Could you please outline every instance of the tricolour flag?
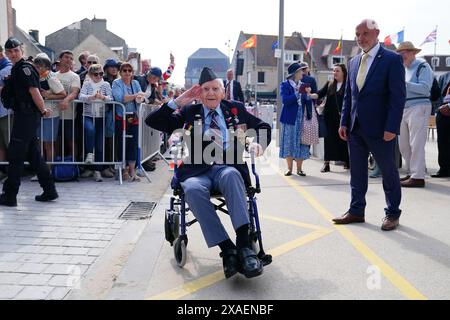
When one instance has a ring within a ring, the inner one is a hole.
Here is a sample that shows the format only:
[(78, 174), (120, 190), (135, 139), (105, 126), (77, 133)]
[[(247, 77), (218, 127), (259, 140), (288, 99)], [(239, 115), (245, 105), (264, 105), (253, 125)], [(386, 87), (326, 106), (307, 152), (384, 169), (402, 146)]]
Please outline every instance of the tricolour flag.
[(341, 53), (342, 47), (342, 37), (339, 42), (337, 47), (336, 48), (333, 53), (336, 54), (337, 54)]
[(247, 41), (242, 44), (242, 48), (245, 49), (256, 48), (257, 44), (257, 37), (258, 36), (254, 35), (252, 37), (247, 40)]
[(308, 44), (306, 51), (306, 54), (308, 54), (313, 46), (314, 46), (314, 38), (311, 37)]
[(404, 30), (392, 35), (388, 35), (384, 40), (384, 44), (387, 46), (389, 46), (395, 43), (400, 43), (404, 42)]
[(427, 43), (436, 41), (437, 35), (437, 28), (431, 32), (420, 46), (421, 46)]

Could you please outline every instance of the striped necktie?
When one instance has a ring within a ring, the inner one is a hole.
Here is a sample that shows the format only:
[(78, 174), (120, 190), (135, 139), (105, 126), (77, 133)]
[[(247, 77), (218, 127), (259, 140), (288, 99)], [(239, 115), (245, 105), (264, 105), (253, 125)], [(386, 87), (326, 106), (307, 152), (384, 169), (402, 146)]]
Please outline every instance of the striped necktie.
[(230, 101), (231, 99), (231, 81), (229, 81), (227, 86), (226, 89), (226, 100)]
[(208, 115), (208, 116), (212, 117), (211, 118), (210, 128), (212, 135), (211, 139), (215, 142), (213, 143), (217, 144), (220, 148), (224, 149), (224, 139), (222, 131), (219, 125), (219, 121), (218, 119), (219, 115), (216, 110), (211, 110)]

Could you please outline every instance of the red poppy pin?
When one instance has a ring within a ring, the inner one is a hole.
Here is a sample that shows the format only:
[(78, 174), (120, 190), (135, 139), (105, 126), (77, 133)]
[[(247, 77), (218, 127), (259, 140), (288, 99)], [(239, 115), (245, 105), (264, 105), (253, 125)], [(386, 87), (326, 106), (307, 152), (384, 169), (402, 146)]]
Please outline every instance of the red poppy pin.
[(232, 108), (231, 111), (234, 116), (237, 116), (238, 114), (238, 109), (236, 108)]

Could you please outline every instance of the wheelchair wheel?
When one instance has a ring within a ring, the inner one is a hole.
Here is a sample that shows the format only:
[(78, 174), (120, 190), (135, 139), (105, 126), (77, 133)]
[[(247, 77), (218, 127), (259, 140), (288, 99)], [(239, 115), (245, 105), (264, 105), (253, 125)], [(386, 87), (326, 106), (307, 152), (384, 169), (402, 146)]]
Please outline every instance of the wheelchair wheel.
[(183, 239), (177, 238), (174, 243), (174, 254), (178, 267), (182, 268), (186, 265), (187, 257), (187, 239)]
[(370, 170), (374, 170), (376, 166), (376, 163), (374, 158), (372, 154), (369, 155), (368, 164), (369, 164), (368, 169)]
[(171, 246), (173, 246), (173, 243), (176, 238), (173, 232), (173, 227), (171, 223), (170, 222), (170, 218), (168, 218), (172, 215), (173, 217), (173, 213), (169, 210), (166, 210), (165, 220), (164, 224), (165, 230), (165, 236), (166, 240), (170, 243)]

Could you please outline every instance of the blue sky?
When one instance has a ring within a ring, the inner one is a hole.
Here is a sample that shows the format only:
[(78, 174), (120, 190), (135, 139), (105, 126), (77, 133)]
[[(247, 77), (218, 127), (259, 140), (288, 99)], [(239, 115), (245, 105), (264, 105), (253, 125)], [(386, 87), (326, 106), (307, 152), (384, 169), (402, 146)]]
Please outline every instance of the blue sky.
[[(228, 56), (229, 50), (226, 44), (229, 39), (234, 50), (239, 32), (277, 35), (279, 22), (279, 0), (182, 0), (160, 1), (128, 0), (127, 2), (102, 0), (80, 0), (65, 4), (61, 1), (41, 0), (34, 5), (25, 0), (11, 0), (17, 11), (18, 24), (23, 30), (40, 29), (42, 40), (47, 35), (84, 18), (100, 18), (107, 19), (108, 29), (125, 39), (130, 47), (136, 47), (144, 56), (152, 59), (152, 65), (164, 68), (168, 65), (170, 52), (176, 56), (177, 66), (172, 80), (178, 84), (184, 84), (184, 74), (188, 57), (201, 47), (210, 48), (217, 48)], [(450, 54), (450, 21), (449, 16), (450, 6), (448, 1), (440, 0), (425, 1), (421, 0), (397, 1), (392, 0), (364, 1), (336, 1), (329, 0), (311, 1), (285, 0), (285, 34), (290, 35), (293, 31), (298, 31), (309, 37), (314, 30), (314, 37), (327, 38), (340, 38), (342, 31), (345, 39), (353, 39), (355, 26), (364, 18), (374, 18), (381, 28), (381, 42), (386, 35), (395, 33), (405, 28), (406, 38), (418, 47), (438, 24), (438, 54)], [(434, 44), (428, 43), (422, 47), (424, 54), (431, 54), (434, 50)]]

